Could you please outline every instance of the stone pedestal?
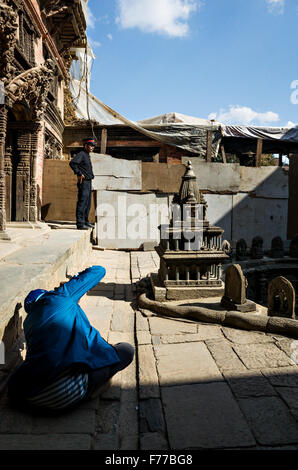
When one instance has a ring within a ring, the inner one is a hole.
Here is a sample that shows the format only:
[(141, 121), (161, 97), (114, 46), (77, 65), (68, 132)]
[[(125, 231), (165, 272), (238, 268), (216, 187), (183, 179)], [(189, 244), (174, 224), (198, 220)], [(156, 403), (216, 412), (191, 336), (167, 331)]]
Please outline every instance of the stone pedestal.
[(256, 305), (253, 301), (249, 300), (246, 299), (244, 303), (240, 304), (237, 304), (227, 297), (223, 296), (225, 297), (222, 297), (221, 302), (222, 307), (223, 307), (228, 310), (235, 311), (244, 312), (242, 313), (256, 311)]

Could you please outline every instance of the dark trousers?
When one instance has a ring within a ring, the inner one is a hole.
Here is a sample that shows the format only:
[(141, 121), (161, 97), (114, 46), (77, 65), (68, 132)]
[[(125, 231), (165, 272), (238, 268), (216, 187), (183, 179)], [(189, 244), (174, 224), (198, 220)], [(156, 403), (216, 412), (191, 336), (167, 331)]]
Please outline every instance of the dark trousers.
[(87, 180), (83, 179), (82, 182), (77, 184), (78, 190), (78, 198), (76, 210), (76, 220), (77, 226), (83, 226), (88, 220), (89, 213), (91, 205), (91, 180)]
[(91, 395), (98, 386), (102, 385), (106, 382), (118, 372), (122, 370), (128, 366), (132, 362), (134, 355), (134, 348), (128, 343), (123, 342), (113, 345), (119, 357), (120, 361), (119, 363), (93, 370), (89, 374), (89, 384), (87, 394), (87, 398)]

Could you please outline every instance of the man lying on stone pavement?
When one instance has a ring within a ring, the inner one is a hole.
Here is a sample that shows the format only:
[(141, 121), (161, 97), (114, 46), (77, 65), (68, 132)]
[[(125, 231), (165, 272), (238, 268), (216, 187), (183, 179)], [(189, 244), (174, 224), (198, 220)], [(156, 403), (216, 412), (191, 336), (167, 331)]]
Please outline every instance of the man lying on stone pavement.
[(106, 389), (109, 383), (109, 379), (119, 371), (125, 368), (133, 361), (134, 349), (129, 343), (119, 343), (113, 346), (107, 343), (96, 329), (92, 327), (86, 315), (78, 303), (81, 297), (100, 282), (105, 275), (105, 269), (100, 266), (92, 266), (71, 278), (70, 280), (51, 291), (38, 289), (30, 292), (26, 298), (24, 304), (25, 310), (28, 314), (24, 322), (24, 329), (27, 351), (25, 360), (13, 373), (8, 384), (8, 393), (13, 405), (32, 410), (47, 410), (53, 412), (70, 410), (83, 401), (96, 397)]

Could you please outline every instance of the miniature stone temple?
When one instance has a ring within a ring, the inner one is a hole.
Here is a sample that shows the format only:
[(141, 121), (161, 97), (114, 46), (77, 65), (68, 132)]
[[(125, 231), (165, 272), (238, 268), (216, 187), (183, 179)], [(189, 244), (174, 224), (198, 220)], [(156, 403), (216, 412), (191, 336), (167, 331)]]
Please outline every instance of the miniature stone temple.
[(169, 225), (159, 225), (160, 235), (160, 244), (155, 248), (160, 258), (160, 266), (158, 274), (151, 274), (151, 279), (155, 300), (168, 300), (191, 299), (205, 297), (222, 297), (224, 290), (224, 285), (222, 279), (222, 262), (230, 258), (224, 251), (222, 245), (222, 237), (224, 230), (219, 227), (211, 226), (207, 219), (207, 203), (197, 184), (196, 178), (189, 160), (182, 182), (179, 193), (174, 198), (172, 207), (173, 215)]
[(247, 281), (245, 277), (239, 264), (235, 264), (226, 269), (225, 280), (225, 291), (224, 295), (221, 300), (221, 305), (229, 310), (244, 312), (256, 311), (256, 304), (250, 300), (246, 300), (246, 293)]

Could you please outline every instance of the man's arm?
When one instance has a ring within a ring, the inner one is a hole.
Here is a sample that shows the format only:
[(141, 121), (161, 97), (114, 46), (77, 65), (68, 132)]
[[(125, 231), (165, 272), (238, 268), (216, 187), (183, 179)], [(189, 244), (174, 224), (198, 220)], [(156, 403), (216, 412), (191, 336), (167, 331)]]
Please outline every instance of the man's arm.
[(69, 164), (73, 171), (78, 177), (82, 176), (82, 174), (79, 168), (79, 164), (81, 163), (83, 157), (83, 153), (81, 152), (79, 152), (70, 162)]
[(56, 291), (57, 292), (62, 294), (67, 295), (72, 297), (74, 301), (78, 302), (81, 297), (88, 291), (97, 285), (101, 280), (105, 276), (106, 272), (105, 268), (101, 266), (92, 266), (83, 271), (79, 273), (67, 282), (60, 286)]

